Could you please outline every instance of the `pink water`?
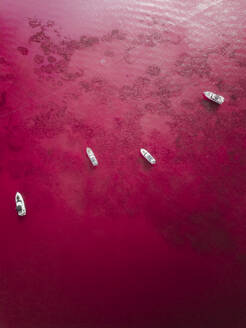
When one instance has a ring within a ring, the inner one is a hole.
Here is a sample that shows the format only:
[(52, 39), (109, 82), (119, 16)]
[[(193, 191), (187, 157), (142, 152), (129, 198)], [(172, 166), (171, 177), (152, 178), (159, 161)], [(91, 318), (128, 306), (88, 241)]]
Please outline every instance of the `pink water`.
[[(246, 128), (246, 4), (244, 0), (151, 0), (103, 0), (44, 0), (1, 0), (0, 7), (0, 179), (1, 183), (0, 248), (0, 328), (7, 328), (219, 328), (244, 328), (246, 324)], [(27, 216), (20, 220), (16, 214), (14, 200), (16, 191), (22, 192), (26, 202)], [(203, 99), (202, 94), (206, 89), (225, 96), (226, 101), (220, 108)], [(157, 160), (156, 167), (150, 167), (139, 154), (140, 147), (146, 148)], [(93, 169), (85, 154), (87, 145), (93, 149), (99, 161), (99, 168)]]

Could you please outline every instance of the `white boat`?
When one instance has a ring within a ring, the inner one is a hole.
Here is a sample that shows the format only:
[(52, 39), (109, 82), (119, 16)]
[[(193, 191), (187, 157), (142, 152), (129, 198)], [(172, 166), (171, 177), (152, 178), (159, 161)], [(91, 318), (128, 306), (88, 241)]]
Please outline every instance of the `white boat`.
[(26, 214), (26, 209), (23, 197), (22, 196), (19, 192), (17, 192), (15, 197), (16, 207), (17, 212), (19, 216), (25, 216)]
[(209, 91), (205, 91), (207, 92), (204, 92), (204, 96), (210, 100), (218, 104), (222, 104), (224, 101), (225, 100), (224, 97), (221, 96)]
[(141, 155), (151, 164), (153, 165), (156, 164), (156, 161), (154, 157), (146, 150), (142, 148), (140, 150)]
[(93, 166), (98, 166), (98, 162), (94, 154), (94, 153), (91, 148), (87, 147), (86, 150), (86, 152)]

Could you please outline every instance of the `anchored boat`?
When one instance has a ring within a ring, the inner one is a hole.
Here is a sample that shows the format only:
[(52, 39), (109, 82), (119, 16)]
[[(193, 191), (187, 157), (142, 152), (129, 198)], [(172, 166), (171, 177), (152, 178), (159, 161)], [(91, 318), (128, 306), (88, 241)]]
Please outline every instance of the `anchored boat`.
[(94, 154), (94, 153), (91, 148), (87, 147), (86, 150), (86, 152), (93, 166), (98, 166), (98, 162)]
[(22, 196), (19, 192), (17, 192), (15, 197), (16, 207), (17, 212), (19, 216), (25, 216), (26, 214), (26, 209), (23, 197)]
[(156, 161), (154, 157), (146, 150), (142, 148), (140, 150), (141, 155), (151, 164), (153, 165), (156, 164)]
[(207, 92), (204, 92), (204, 96), (208, 99), (216, 103), (221, 105), (224, 101), (224, 97), (221, 96), (209, 91), (205, 91)]

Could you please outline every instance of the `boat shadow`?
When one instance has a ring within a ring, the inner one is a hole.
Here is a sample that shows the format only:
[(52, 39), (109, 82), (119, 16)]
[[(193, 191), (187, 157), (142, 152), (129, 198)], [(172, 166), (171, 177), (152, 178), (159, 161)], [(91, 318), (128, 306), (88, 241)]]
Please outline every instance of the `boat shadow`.
[(146, 170), (146, 171), (152, 169), (154, 165), (150, 164), (145, 158), (141, 157), (140, 159), (142, 166), (142, 168)]
[(208, 111), (211, 112), (217, 112), (219, 109), (220, 106), (222, 106), (210, 100), (206, 99), (202, 99), (200, 102), (200, 103), (203, 107), (204, 108)]

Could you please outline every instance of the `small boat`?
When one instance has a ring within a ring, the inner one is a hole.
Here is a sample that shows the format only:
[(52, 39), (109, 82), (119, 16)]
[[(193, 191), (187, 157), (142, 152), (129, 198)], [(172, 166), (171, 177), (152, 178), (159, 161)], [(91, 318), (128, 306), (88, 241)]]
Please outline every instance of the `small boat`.
[(146, 150), (142, 148), (140, 150), (141, 155), (151, 164), (153, 165), (156, 164), (156, 161), (154, 157)]
[(209, 91), (205, 91), (207, 92), (204, 92), (204, 96), (208, 99), (218, 104), (222, 104), (224, 101), (224, 97), (221, 96)]
[(22, 195), (18, 192), (17, 192), (15, 197), (16, 207), (17, 212), (19, 216), (25, 216), (26, 214), (26, 209), (24, 201)]
[(86, 150), (86, 152), (93, 166), (98, 166), (98, 162), (94, 154), (94, 153), (91, 148), (87, 147)]

